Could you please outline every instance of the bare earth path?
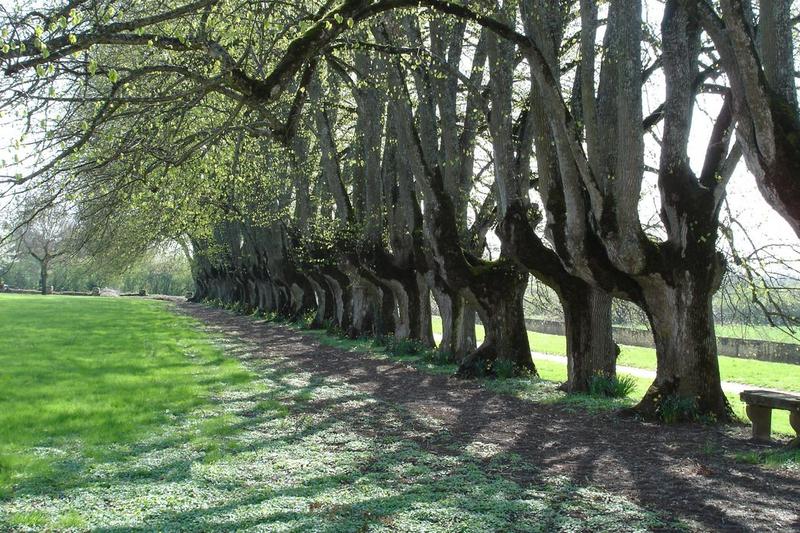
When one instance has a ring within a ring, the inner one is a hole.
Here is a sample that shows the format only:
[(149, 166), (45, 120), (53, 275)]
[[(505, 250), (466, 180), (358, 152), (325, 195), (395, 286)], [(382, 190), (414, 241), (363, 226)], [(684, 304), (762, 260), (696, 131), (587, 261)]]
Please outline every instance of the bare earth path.
[(612, 413), (589, 414), (558, 405), (539, 404), (489, 392), (476, 383), (423, 373), (407, 365), (321, 345), (318, 341), (295, 330), (195, 304), (177, 302), (178, 308), (202, 321), (218, 333), (247, 341), (256, 351), (250, 356), (275, 360), (276, 364), (312, 373), (321, 378), (344, 382), (383, 401), (436, 420), (451, 441), (461, 446), (484, 445), (515, 453), (538, 469), (526, 479), (514, 479), (519, 483), (534, 483), (541, 475), (564, 475), (577, 485), (593, 485), (624, 495), (647, 508), (664, 510), (669, 516), (686, 521), (696, 530), (733, 531), (800, 531), (800, 472), (793, 470), (774, 470), (733, 460), (732, 453), (759, 449), (746, 440), (747, 428), (726, 428), (678, 425), (661, 426), (618, 417)]

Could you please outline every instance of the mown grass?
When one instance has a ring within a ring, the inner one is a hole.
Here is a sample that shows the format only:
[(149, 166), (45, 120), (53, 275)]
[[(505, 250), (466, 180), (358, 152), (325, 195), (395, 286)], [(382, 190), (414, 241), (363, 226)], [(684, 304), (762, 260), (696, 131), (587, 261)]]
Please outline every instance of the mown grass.
[[(723, 380), (761, 387), (800, 392), (800, 366), (790, 364), (769, 362), (720, 356), (719, 361), (721, 376)], [(618, 361), (618, 365), (653, 370), (657, 367), (655, 350), (647, 348), (622, 345)], [(566, 337), (528, 331), (528, 336), (532, 351), (564, 356), (566, 352)], [(566, 380), (566, 366), (558, 363), (534, 359), (542, 379), (562, 382)], [(779, 435), (795, 435), (789, 423), (789, 415), (787, 411), (773, 410), (772, 429)], [(746, 421), (745, 406), (736, 394), (726, 394), (736, 415)], [(650, 384), (649, 379), (635, 378), (638, 385), (629, 398), (637, 399), (642, 397)], [(441, 335), (441, 321), (439, 317), (433, 317), (433, 332)], [(476, 337), (479, 342), (485, 337), (482, 325), (476, 325)]]
[[(225, 384), (246, 382), (251, 377), (237, 363), (228, 359), (194, 328), (190, 320), (165, 312), (163, 302), (145, 300), (17, 295), (0, 295), (0, 323), (2, 327), (0, 352), (0, 498), (28, 492), (70, 486), (83, 468), (109, 455), (109, 446), (134, 442), (149, 432), (206, 402), (211, 394)], [(64, 455), (64, 450), (80, 448), (80, 455)]]
[[(298, 370), (289, 359), (248, 356), (255, 347), (225, 340), (228, 356), (242, 356), (241, 363), (227, 357), (187, 319), (172, 316), (158, 303), (100, 299), (60, 301), (52, 297), (44, 301), (1, 299), (4, 322), (27, 332), (31, 320), (51, 319), (45, 336), (23, 335), (14, 342), (26, 347), (26, 356), (3, 354), (3, 362), (24, 356), (33, 370), (18, 364), (14, 375), (36, 374), (48, 379), (45, 389), (64, 393), (67, 404), (82, 405), (83, 422), (49, 416), (61, 401), (50, 395), (40, 402), (41, 420), (34, 410), (28, 411), (30, 431), (15, 425), (25, 440), (5, 431), (2, 442), (20, 456), (52, 460), (50, 467), (80, 465), (66, 472), (70, 483), (48, 483), (28, 477), (29, 472), (14, 470), (13, 489), (0, 504), (0, 530), (205, 531), (467, 531), (637, 531), (680, 527), (624, 497), (558, 477), (548, 477), (516, 455), (478, 442), (456, 442), (437, 421), (373, 398), (329, 377), (321, 378)], [(35, 394), (29, 394), (13, 381), (3, 384), (19, 401), (36, 402)], [(132, 395), (138, 387), (139, 393), (132, 406), (118, 397)], [(94, 347), (99, 337), (107, 344), (102, 350)], [(84, 400), (78, 392), (85, 389), (92, 399)], [(184, 384), (172, 389), (167, 379)], [(58, 354), (69, 337), (66, 354)], [(118, 392), (113, 383), (125, 384)]]

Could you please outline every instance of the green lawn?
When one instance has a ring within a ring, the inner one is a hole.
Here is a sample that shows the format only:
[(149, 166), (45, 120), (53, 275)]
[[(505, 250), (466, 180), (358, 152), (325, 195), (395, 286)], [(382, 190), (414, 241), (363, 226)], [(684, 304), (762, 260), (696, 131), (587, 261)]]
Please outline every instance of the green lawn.
[[(46, 486), (53, 488), (69, 486), (82, 469), (111, 452), (109, 445), (129, 444), (177, 417), (203, 404), (222, 383), (242, 383), (250, 378), (238, 363), (225, 358), (188, 320), (164, 311), (164, 303), (151, 300), (17, 295), (0, 295), (0, 320), (2, 335), (0, 342), (0, 484), (0, 498)], [(80, 448), (78, 456), (62, 461), (62, 452), (72, 448)]]
[[(720, 372), (723, 380), (752, 385), (756, 387), (765, 387), (800, 392), (800, 366), (782, 363), (777, 363), (721, 356), (719, 358)], [(655, 349), (622, 345), (618, 365), (655, 370), (656, 364)], [(538, 333), (528, 331), (530, 347), (534, 351), (559, 355), (566, 355), (566, 338), (561, 336)], [(543, 379), (564, 382), (566, 378), (566, 366), (548, 361), (538, 361), (534, 358), (539, 374)], [(787, 435), (794, 434), (789, 424), (788, 412), (775, 410), (773, 414), (773, 431)], [(745, 407), (736, 394), (726, 394), (737, 415), (746, 420)], [(641, 398), (650, 384), (646, 379), (636, 378), (638, 385), (631, 398)], [(433, 325), (434, 333), (441, 334), (441, 321), (439, 317), (433, 317)], [(484, 330), (481, 325), (476, 325), (476, 336), (479, 342), (484, 338)]]
[[(0, 499), (0, 531), (97, 531), (363, 531), (638, 531), (675, 528), (653, 512), (620, 495), (594, 487), (577, 485), (565, 477), (545, 477), (517, 455), (476, 442), (465, 445), (452, 439), (436, 420), (377, 399), (335, 380), (303, 372), (284, 359), (246, 357), (255, 348), (228, 338), (214, 341), (194, 327), (193, 321), (170, 314), (162, 302), (103, 298), (0, 296), (2, 392), (0, 399), (0, 469), (4, 493)], [(524, 485), (515, 481), (533, 473), (535, 481)]]

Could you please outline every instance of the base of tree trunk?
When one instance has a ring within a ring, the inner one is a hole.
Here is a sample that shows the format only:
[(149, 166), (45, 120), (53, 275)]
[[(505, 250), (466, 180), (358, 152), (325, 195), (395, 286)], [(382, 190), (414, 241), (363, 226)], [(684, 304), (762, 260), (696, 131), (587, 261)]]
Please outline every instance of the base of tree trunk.
[(678, 381), (666, 381), (653, 384), (639, 403), (634, 407), (624, 410), (622, 414), (634, 415), (646, 420), (666, 422), (670, 423), (703, 421), (724, 423), (732, 421), (736, 418), (729, 403), (721, 390), (717, 393), (710, 392), (705, 399), (686, 395), (679, 393)]

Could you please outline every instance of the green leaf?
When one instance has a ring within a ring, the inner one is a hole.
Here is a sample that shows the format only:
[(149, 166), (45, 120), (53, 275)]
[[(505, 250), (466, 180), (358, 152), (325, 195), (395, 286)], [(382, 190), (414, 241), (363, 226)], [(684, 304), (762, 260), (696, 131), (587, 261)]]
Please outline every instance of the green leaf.
[(68, 37), (69, 43), (74, 45), (77, 41), (77, 38), (75, 34), (70, 34)]
[(111, 69), (108, 73), (108, 78), (112, 83), (116, 83), (118, 81), (119, 77), (118, 73), (115, 69)]
[(93, 58), (89, 63), (87, 69), (90, 74), (91, 75), (95, 75), (97, 70), (97, 64), (96, 62)]

